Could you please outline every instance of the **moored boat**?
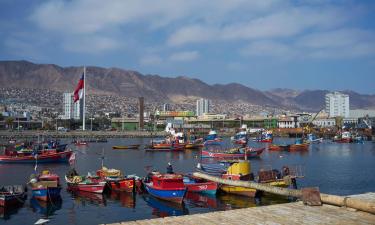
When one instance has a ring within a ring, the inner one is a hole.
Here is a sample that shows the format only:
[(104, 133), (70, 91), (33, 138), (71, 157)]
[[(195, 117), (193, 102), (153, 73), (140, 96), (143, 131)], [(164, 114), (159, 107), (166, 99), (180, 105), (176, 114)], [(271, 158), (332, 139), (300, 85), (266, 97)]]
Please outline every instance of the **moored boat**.
[(186, 192), (186, 188), (183, 181), (183, 176), (178, 174), (162, 174), (158, 172), (151, 172), (148, 176), (143, 182), (145, 188), (149, 194), (157, 198), (164, 200), (178, 203), (182, 203), (184, 196)]
[(104, 190), (106, 183), (104, 179), (99, 177), (87, 176), (80, 176), (73, 170), (68, 173), (65, 177), (68, 186), (68, 190), (75, 191), (79, 191), (95, 193), (102, 194)]
[(139, 149), (140, 145), (141, 144), (135, 144), (133, 145), (117, 146), (112, 146), (112, 149), (119, 150), (134, 149)]
[(51, 150), (45, 150), (37, 152), (37, 154), (28, 153), (26, 154), (24, 153), (20, 154), (16, 152), (12, 152), (5, 150), (5, 154), (1, 155), (0, 156), (0, 163), (35, 163), (35, 162), (37, 158), (38, 163), (64, 162), (68, 162), (69, 159), (73, 152), (71, 149), (68, 149), (63, 151)]
[(27, 190), (24, 186), (20, 185), (11, 185), (7, 186), (1, 186), (0, 189), (0, 207), (5, 207), (3, 208), (16, 206), (24, 202), (27, 196)]
[(333, 140), (334, 142), (341, 143), (349, 143), (353, 142), (352, 136), (350, 132), (349, 131), (345, 131), (340, 134), (342, 135), (335, 136)]
[(259, 157), (263, 152), (265, 148), (259, 148), (245, 147), (229, 149), (225, 149), (225, 147), (221, 144), (208, 144), (210, 145), (205, 145), (204, 149), (202, 149), (201, 153), (201, 157), (206, 158), (250, 158)]
[(294, 151), (307, 151), (309, 148), (309, 144), (307, 143), (296, 143), (298, 144), (293, 144), (289, 145), (288, 150), (289, 151), (293, 152)]
[(185, 175), (183, 178), (183, 180), (184, 184), (187, 189), (188, 192), (198, 192), (204, 194), (206, 194), (215, 195), (217, 190), (218, 186), (216, 182), (209, 181), (199, 178), (195, 177), (191, 175)]
[(269, 151), (284, 151), (288, 150), (289, 145), (283, 145), (271, 144), (273, 145), (269, 145), (268, 148)]
[(61, 187), (59, 176), (56, 174), (51, 173), (47, 170), (42, 172), (43, 173), (36, 176), (36, 177), (32, 176), (29, 183), (31, 187), (32, 191), (32, 196), (36, 199), (44, 201), (47, 201), (59, 198), (60, 197)]
[(307, 139), (306, 142), (309, 143), (321, 143), (323, 140), (323, 138), (319, 138), (314, 134), (311, 133), (307, 135)]
[(98, 176), (102, 178), (106, 181), (109, 188), (114, 191), (135, 192), (140, 190), (141, 186), (141, 179), (138, 177), (134, 175), (126, 175), (128, 176), (123, 175), (121, 171), (116, 169), (107, 169), (106, 167), (102, 167), (101, 169), (96, 172)]

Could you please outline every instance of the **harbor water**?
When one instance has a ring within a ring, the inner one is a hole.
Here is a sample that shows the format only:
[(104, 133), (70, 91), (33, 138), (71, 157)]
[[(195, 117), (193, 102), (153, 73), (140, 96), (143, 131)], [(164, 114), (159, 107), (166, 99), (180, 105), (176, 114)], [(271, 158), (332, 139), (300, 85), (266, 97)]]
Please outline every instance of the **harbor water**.
[[(250, 207), (288, 202), (286, 198), (274, 196), (265, 196), (259, 199), (255, 199), (228, 194), (218, 193), (216, 197), (196, 194), (188, 194), (182, 205), (172, 204), (158, 200), (146, 194), (133, 195), (126, 193), (106, 193), (102, 195), (85, 193), (70, 193), (66, 191), (66, 184), (63, 179), (65, 174), (70, 168), (69, 164), (38, 164), (37, 170), (41, 171), (47, 169), (56, 173), (60, 176), (64, 188), (61, 193), (61, 200), (47, 203), (40, 202), (32, 199), (30, 189), (28, 198), (23, 206), (15, 210), (0, 212), (0, 224), (34, 224), (39, 218), (48, 218), (51, 224), (98, 224), (160, 217), (202, 213), (213, 211)], [(286, 165), (292, 168), (298, 168), (304, 178), (298, 180), (298, 188), (305, 187), (318, 187), (322, 193), (341, 195), (349, 195), (375, 191), (375, 144), (371, 142), (343, 144), (334, 143), (328, 140), (318, 144), (312, 144), (307, 152), (271, 152), (267, 150), (258, 158), (250, 160), (252, 169), (255, 173), (260, 169), (280, 168)], [(79, 146), (69, 145), (69, 147), (76, 151), (76, 161), (75, 168), (81, 174), (93, 173), (101, 167), (102, 155), (104, 151), (104, 165), (109, 168), (121, 169), (125, 174), (135, 174), (139, 176), (145, 176), (149, 170), (153, 168), (165, 173), (168, 162), (172, 163), (174, 171), (184, 173), (193, 172), (196, 165), (200, 161), (199, 150), (187, 150), (180, 152), (149, 152), (142, 149), (138, 150), (112, 150), (111, 146), (118, 145), (140, 144), (145, 145), (150, 143), (150, 138), (129, 138), (125, 139), (108, 139), (108, 143), (91, 143), (87, 146)], [(0, 185), (25, 184), (34, 170), (34, 164), (0, 164)], [(274, 143), (281, 144), (292, 143), (295, 139), (275, 138)], [(249, 146), (261, 147), (269, 144), (250, 142)], [(71, 140), (65, 139), (60, 141), (70, 144)]]

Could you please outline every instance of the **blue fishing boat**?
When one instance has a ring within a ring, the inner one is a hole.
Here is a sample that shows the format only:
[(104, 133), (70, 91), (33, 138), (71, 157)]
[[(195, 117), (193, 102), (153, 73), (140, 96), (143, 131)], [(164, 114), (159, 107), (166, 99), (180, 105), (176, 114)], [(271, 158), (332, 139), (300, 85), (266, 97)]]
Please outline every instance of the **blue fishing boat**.
[(178, 203), (182, 203), (184, 196), (186, 192), (186, 188), (183, 182), (183, 176), (176, 174), (161, 174), (158, 172), (151, 172), (143, 183), (146, 190), (149, 194), (157, 198), (164, 200)]
[(60, 198), (61, 187), (59, 177), (57, 174), (53, 174), (46, 170), (42, 172), (42, 174), (35, 176), (37, 177), (32, 176), (29, 183), (32, 189), (32, 194), (34, 198), (39, 200), (46, 201), (47, 201), (55, 199)]

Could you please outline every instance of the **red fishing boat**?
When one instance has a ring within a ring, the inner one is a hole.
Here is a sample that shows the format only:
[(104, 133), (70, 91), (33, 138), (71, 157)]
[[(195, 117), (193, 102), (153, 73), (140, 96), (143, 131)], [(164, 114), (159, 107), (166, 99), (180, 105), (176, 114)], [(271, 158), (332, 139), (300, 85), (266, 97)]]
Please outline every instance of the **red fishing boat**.
[(279, 145), (273, 144), (269, 146), (268, 145), (268, 150), (271, 151), (284, 151), (288, 150), (289, 146), (287, 145)]
[(38, 163), (65, 162), (69, 162), (68, 161), (70, 157), (73, 152), (71, 149), (68, 149), (63, 151), (59, 151), (55, 149), (51, 149), (53, 150), (46, 150), (38, 151), (37, 154), (33, 154), (33, 152), (27, 153), (19, 153), (16, 151), (11, 151), (5, 150), (5, 154), (1, 155), (0, 156), (0, 163), (36, 163), (36, 159)]
[(120, 172), (122, 171), (115, 169), (107, 169), (106, 167), (102, 167), (102, 169), (101, 169), (96, 172), (98, 176), (104, 179), (111, 190), (118, 191), (130, 192), (139, 191), (141, 188), (142, 183), (140, 178), (136, 176), (132, 175), (129, 175), (125, 176)]
[(185, 175), (183, 179), (184, 184), (187, 189), (188, 192), (198, 192), (204, 194), (206, 194), (215, 195), (218, 187), (218, 185), (216, 182), (204, 180), (205, 179), (198, 178), (191, 175)]
[(161, 174), (158, 172), (151, 172), (143, 182), (145, 188), (149, 194), (157, 198), (164, 200), (178, 203), (182, 203), (184, 196), (186, 192), (186, 188), (183, 182), (183, 176), (178, 174)]
[(307, 143), (303, 143), (301, 144), (293, 144), (289, 145), (288, 150), (289, 151), (293, 152), (296, 151), (307, 151), (309, 147), (309, 144)]
[(26, 190), (27, 190), (24, 186), (20, 185), (12, 185), (10, 186), (4, 186), (0, 187), (0, 207), (5, 207), (3, 208), (9, 207), (16, 206), (20, 204), (21, 203), (23, 203), (26, 198), (27, 194)]
[(106, 183), (104, 179), (99, 177), (89, 176), (79, 176), (75, 170), (74, 169), (68, 173), (65, 177), (68, 186), (68, 190), (75, 191), (82, 191), (87, 192), (96, 193), (100, 194), (103, 193)]

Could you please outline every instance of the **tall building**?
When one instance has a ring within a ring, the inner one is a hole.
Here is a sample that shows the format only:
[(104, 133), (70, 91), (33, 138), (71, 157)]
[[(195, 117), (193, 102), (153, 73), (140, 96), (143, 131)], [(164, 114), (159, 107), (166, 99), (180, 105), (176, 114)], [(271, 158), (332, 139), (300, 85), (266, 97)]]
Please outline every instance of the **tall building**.
[(83, 108), (82, 99), (74, 103), (74, 97), (73, 93), (69, 92), (63, 94), (63, 100), (64, 112), (63, 119), (76, 119), (78, 120), (82, 118), (83, 114)]
[(210, 111), (210, 107), (209, 105), (210, 103), (208, 99), (202, 99), (204, 98), (197, 100), (196, 105), (196, 114), (197, 116), (201, 116), (205, 113), (209, 113)]
[(139, 97), (139, 129), (143, 129), (144, 127), (144, 97)]
[(164, 112), (169, 111), (170, 111), (170, 104), (166, 103), (163, 105), (163, 110)]
[(326, 107), (326, 111), (329, 115), (329, 117), (335, 117), (340, 116), (346, 118), (350, 117), (349, 99), (349, 95), (343, 94), (339, 92), (332, 92), (334, 93), (330, 93), (326, 94), (325, 99)]

